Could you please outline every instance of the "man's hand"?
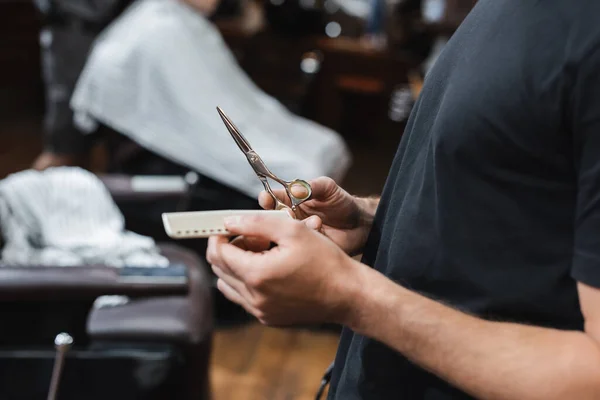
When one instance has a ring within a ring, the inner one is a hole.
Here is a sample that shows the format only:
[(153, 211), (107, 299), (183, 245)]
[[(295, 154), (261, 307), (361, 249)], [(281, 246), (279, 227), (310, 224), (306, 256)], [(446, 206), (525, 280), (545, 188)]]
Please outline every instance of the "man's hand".
[(81, 166), (82, 162), (81, 158), (77, 156), (71, 155), (62, 154), (58, 154), (50, 152), (44, 152), (38, 156), (38, 158), (33, 162), (32, 168), (41, 171), (52, 167), (73, 166)]
[[(580, 285), (580, 298), (586, 321), (586, 332), (559, 330), (507, 322), (489, 321), (464, 313), (404, 288), (378, 272), (350, 258), (328, 238), (307, 227), (303, 221), (279, 219), (267, 216), (253, 216), (226, 223), (227, 230), (245, 237), (245, 250), (221, 237), (213, 237), (209, 240), (208, 259), (219, 279), (218, 287), (227, 298), (239, 304), (265, 324), (278, 325), (330, 322), (346, 325), (355, 332), (381, 342), (454, 386), (478, 399), (501, 400), (521, 399), (526, 400), (600, 399), (600, 350), (597, 311), (600, 290)], [(274, 241), (278, 246), (268, 250), (266, 245)]]
[[(322, 177), (309, 182), (313, 190), (312, 198), (298, 207), (297, 216), (302, 219), (312, 216), (317, 216), (323, 223), (321, 231), (348, 254), (354, 255), (361, 251), (366, 241), (373, 219), (377, 205), (377, 200), (359, 198), (352, 196), (336, 184), (334, 180), (326, 177)], [(262, 192), (259, 196), (259, 204), (265, 209), (273, 209), (275, 205), (271, 196), (266, 192)], [(272, 191), (285, 204), (290, 205), (290, 201), (283, 189)], [(299, 185), (292, 188), (292, 193), (298, 197), (305, 197), (306, 189)]]
[[(365, 266), (353, 260), (329, 239), (313, 229), (312, 222), (308, 223), (291, 219), (287, 221), (266, 216), (249, 216), (227, 221), (225, 225), (230, 232), (242, 236), (241, 242), (231, 243), (225, 237), (210, 237), (207, 258), (219, 280), (217, 286), (228, 299), (240, 305), (262, 322), (271, 325), (281, 325), (328, 322), (342, 323), (350, 311), (351, 300), (361, 281), (360, 276)], [(275, 242), (277, 246), (267, 251), (269, 242)], [(314, 216), (306, 221), (316, 221)]]

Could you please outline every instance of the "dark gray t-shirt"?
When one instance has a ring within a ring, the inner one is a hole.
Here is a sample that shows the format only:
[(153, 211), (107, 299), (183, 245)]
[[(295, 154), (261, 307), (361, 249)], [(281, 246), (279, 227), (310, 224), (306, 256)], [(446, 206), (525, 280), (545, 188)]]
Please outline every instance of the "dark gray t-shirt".
[[(446, 47), (428, 77), (395, 157), (365, 253), (364, 262), (406, 287), (487, 319), (510, 321), (564, 329), (584, 329), (577, 294), (577, 280), (600, 288), (600, 22), (600, 3), (596, 0), (480, 0)], [(369, 399), (438, 400), (471, 398), (374, 340), (344, 330), (340, 343), (329, 398), (339, 400)]]

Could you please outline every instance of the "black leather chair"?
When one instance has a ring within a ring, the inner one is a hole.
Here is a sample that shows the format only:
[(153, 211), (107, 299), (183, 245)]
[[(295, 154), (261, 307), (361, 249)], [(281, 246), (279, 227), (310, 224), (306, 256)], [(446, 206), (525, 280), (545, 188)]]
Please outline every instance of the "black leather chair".
[[(213, 325), (211, 284), (207, 266), (194, 252), (170, 242), (159, 246), (163, 255), (169, 259), (171, 268), (157, 270), (160, 276), (147, 276), (148, 269), (118, 269), (105, 266), (60, 267), (44, 266), (6, 266), (0, 268), (0, 316), (3, 328), (0, 332), (0, 398), (4, 400), (21, 399), (46, 399), (55, 358), (54, 339), (59, 332), (68, 332), (74, 339), (74, 346), (67, 354), (59, 389), (58, 400), (85, 399), (158, 399), (206, 400), (210, 398), (209, 371)], [(126, 296), (129, 301), (101, 307), (95, 307), (97, 298), (108, 295)], [(144, 191), (124, 186), (115, 195), (144, 196)], [(182, 193), (176, 190), (160, 194), (154, 191), (153, 195), (178, 196)], [(126, 183), (127, 178), (110, 181)]]

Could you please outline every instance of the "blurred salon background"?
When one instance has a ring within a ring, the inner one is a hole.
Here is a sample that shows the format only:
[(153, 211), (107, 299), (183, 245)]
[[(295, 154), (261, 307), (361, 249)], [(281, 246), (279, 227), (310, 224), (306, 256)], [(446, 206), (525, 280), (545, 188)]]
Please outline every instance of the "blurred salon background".
[(172, 240), (165, 234), (160, 215), (165, 212), (229, 209), (256, 209), (261, 184), (227, 132), (215, 109), (221, 105), (273, 172), (286, 179), (330, 176), (355, 195), (379, 195), (413, 104), (438, 55), (476, 1), (467, 0), (0, 0), (0, 322), (0, 399), (44, 399), (54, 390), (63, 399), (313, 399), (336, 350), (339, 326), (319, 326), (285, 329), (263, 327), (218, 293), (205, 258), (205, 240)]

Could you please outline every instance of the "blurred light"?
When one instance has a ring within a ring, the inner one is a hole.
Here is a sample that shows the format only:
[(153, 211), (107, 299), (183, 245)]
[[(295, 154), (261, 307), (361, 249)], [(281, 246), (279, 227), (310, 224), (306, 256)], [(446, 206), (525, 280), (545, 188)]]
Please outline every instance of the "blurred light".
[(43, 30), (40, 34), (40, 43), (43, 48), (47, 48), (50, 47), (53, 41), (53, 35), (51, 31), (47, 30)]
[(334, 38), (339, 37), (342, 31), (341, 26), (339, 23), (335, 22), (329, 22), (325, 28), (325, 34), (331, 38)]
[(334, 13), (338, 11), (340, 7), (338, 3), (336, 1), (332, 0), (327, 0), (324, 5), (326, 11), (330, 13)]
[[(340, 7), (344, 12), (350, 16), (355, 17), (361, 19), (367, 19), (372, 11), (374, 1), (364, 0), (336, 0)], [(386, 3), (393, 1), (391, 0), (386, 0)], [(391, 10), (393, 8), (387, 8)]]
[(423, 19), (427, 22), (437, 22), (441, 21), (444, 16), (446, 6), (446, 2), (443, 0), (424, 0), (421, 5), (421, 12)]
[(303, 72), (308, 74), (312, 74), (316, 73), (319, 69), (320, 65), (319, 61), (314, 58), (304, 58), (301, 62), (301, 63), (300, 67)]
[(271, 4), (274, 4), (272, 5), (278, 6), (282, 5), (285, 1), (286, 0), (270, 0)]
[(184, 179), (189, 186), (193, 186), (194, 185), (198, 182), (199, 178), (198, 174), (192, 170), (185, 175)]
[(56, 102), (61, 102), (66, 100), (69, 96), (69, 91), (67, 86), (62, 84), (55, 84), (50, 86), (48, 90), (48, 94), (49, 98)]
[(302, 8), (309, 9), (314, 8), (315, 4), (315, 0), (300, 0), (300, 2), (299, 3)]
[(403, 86), (396, 87), (392, 95), (388, 116), (391, 120), (397, 122), (401, 122), (406, 120), (410, 114), (412, 107), (413, 103), (412, 92), (407, 84)]
[(51, 9), (51, 5), (49, 0), (36, 0), (33, 2), (35, 2), (40, 10), (43, 14), (47, 14), (49, 13)]

